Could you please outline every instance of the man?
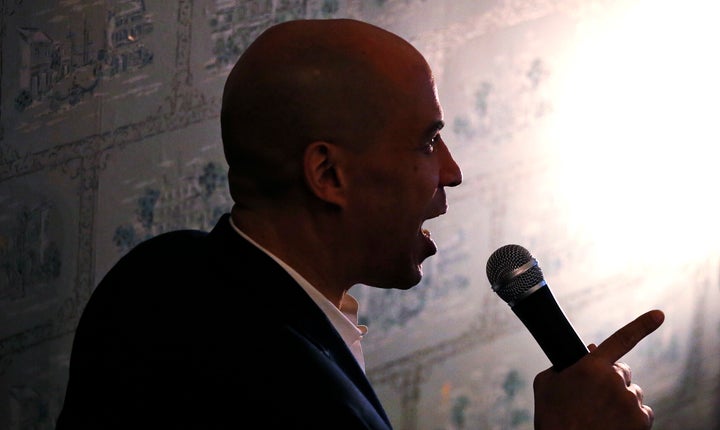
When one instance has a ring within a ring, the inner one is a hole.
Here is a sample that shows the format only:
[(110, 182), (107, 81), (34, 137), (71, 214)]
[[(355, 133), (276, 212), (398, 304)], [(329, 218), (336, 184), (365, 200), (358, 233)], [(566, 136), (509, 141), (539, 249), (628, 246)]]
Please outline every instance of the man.
[[(358, 282), (378, 288), (410, 289), (422, 279), (422, 262), (438, 251), (423, 223), (447, 212), (445, 188), (460, 185), (463, 175), (440, 135), (444, 119), (430, 68), (421, 54), (400, 37), (363, 22), (344, 20), (294, 20), (271, 27), (247, 48), (228, 77), (222, 101), (221, 127), (233, 205), (231, 213), (222, 217), (211, 232), (183, 231), (166, 233), (141, 244), (118, 262), (96, 289), (79, 323), (73, 348), (67, 394), (57, 428), (198, 428), (391, 429), (391, 424), (366, 377), (360, 342), (364, 328), (357, 326), (357, 304), (347, 291)], [(645, 429), (652, 425), (652, 410), (642, 404), (642, 391), (631, 382), (629, 367), (614, 362), (661, 324), (662, 312), (652, 311), (640, 317), (564, 372), (545, 371), (536, 378), (536, 429)]]

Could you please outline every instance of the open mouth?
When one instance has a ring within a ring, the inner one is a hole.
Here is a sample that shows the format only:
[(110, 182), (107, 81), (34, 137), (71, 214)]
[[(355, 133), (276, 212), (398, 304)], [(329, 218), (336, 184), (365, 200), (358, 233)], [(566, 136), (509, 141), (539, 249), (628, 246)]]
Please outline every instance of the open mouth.
[(426, 228), (421, 228), (420, 232), (424, 246), (425, 251), (427, 254), (425, 255), (434, 255), (437, 251), (437, 247), (433, 239), (432, 239), (430, 231)]

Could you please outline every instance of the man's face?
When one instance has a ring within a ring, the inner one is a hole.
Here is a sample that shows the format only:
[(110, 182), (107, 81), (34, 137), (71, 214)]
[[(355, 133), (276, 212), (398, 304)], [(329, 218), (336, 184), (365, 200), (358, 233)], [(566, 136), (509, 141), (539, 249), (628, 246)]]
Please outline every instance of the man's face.
[(362, 283), (379, 287), (407, 289), (417, 284), (422, 276), (422, 261), (437, 252), (436, 246), (423, 226), (423, 222), (447, 212), (447, 203), (444, 186), (457, 186), (462, 180), (461, 172), (439, 133), (443, 125), (442, 112), (433, 81), (428, 72), (408, 81), (405, 89), (392, 97), (385, 112), (387, 125), (363, 153), (357, 154), (352, 164), (351, 182), (353, 199), (349, 210), (355, 217), (357, 241), (361, 246), (358, 255), (363, 261)]

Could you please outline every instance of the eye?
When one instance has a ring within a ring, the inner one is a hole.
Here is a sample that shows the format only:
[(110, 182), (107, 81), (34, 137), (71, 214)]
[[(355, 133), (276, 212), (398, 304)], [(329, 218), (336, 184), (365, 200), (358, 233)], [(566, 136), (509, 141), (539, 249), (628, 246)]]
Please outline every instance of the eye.
[(427, 154), (429, 154), (433, 153), (435, 149), (435, 145), (441, 140), (441, 137), (439, 133), (433, 136), (428, 142), (426, 142), (424, 149)]

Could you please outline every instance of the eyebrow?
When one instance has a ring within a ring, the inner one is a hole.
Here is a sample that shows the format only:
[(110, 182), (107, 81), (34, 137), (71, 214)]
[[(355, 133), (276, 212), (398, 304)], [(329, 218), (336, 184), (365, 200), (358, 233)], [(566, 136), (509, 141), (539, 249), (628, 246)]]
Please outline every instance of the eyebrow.
[(429, 136), (433, 135), (439, 131), (445, 126), (445, 122), (443, 120), (439, 120), (435, 122), (427, 129), (426, 134), (424, 135)]

